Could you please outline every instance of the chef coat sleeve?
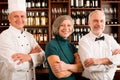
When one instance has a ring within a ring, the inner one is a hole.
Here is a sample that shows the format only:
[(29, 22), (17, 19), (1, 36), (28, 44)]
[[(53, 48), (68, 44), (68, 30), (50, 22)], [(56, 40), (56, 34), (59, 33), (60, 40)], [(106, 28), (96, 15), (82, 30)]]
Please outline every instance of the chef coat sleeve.
[(0, 55), (2, 58), (2, 60), (6, 60), (6, 66), (8, 66), (8, 69), (11, 70), (15, 70), (15, 66), (14, 68), (15, 62), (12, 61), (14, 60), (10, 57), (13, 55), (14, 52), (15, 54), (14, 50), (15, 52), (14, 48), (14, 44), (13, 46), (11, 40), (7, 40), (10, 38), (7, 37), (6, 39), (5, 35), (0, 35)]
[(30, 55), (32, 59), (33, 65), (35, 67), (44, 63), (45, 61), (45, 52), (42, 50), (41, 52), (37, 53), (30, 54)]
[[(45, 53), (43, 49), (41, 52), (31, 53), (30, 55), (32, 59), (33, 65), (35, 67), (43, 63), (44, 63), (46, 58), (45, 57)], [(39, 45), (36, 41), (34, 37), (33, 36), (32, 34), (30, 38), (32, 48), (33, 48)]]

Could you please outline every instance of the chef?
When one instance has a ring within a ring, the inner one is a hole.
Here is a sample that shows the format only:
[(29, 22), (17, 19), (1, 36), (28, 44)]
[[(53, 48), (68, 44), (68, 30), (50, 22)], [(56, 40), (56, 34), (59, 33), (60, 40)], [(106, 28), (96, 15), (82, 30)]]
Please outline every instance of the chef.
[(26, 22), (26, 1), (24, 0), (8, 0), (8, 10), (9, 12), (8, 19), (10, 23), (10, 24), (9, 28), (3, 31), (0, 35), (0, 80), (35, 80), (35, 67), (38, 65), (42, 64), (45, 60), (44, 52), (40, 46), (38, 44), (34, 38), (33, 35), (25, 31), (24, 30), (24, 26)]

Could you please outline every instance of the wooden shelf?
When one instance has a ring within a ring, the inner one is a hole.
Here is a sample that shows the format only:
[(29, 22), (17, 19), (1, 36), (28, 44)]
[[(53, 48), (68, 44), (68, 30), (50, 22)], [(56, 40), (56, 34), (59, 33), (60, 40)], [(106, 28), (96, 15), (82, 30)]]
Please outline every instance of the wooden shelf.
[(0, 5), (5, 5), (3, 4), (7, 5), (9, 3), (7, 2), (0, 2)]
[(62, 3), (68, 3), (70, 1), (51, 1), (51, 3), (57, 4)]
[(27, 8), (28, 11), (47, 11), (49, 9), (47, 8)]
[(48, 28), (48, 25), (43, 26), (41, 25), (39, 26), (25, 26), (25, 28)]
[(108, 24), (110, 25), (106, 24), (106, 26), (113, 26), (114, 27), (115, 26), (116, 27), (120, 26), (120, 24)]
[(120, 1), (102, 1), (102, 3), (120, 3)]
[(92, 10), (96, 10), (96, 9), (100, 10), (102, 8), (86, 8), (82, 7), (84, 8), (71, 8), (71, 10), (90, 10), (88, 11)]
[(8, 28), (10, 26), (0, 26), (0, 28)]

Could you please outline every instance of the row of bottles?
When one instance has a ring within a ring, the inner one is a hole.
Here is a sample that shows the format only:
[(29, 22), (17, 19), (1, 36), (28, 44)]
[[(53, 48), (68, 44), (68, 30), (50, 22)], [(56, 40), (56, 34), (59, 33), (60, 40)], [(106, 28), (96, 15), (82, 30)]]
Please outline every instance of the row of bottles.
[(84, 35), (88, 33), (90, 30), (90, 28), (88, 27), (82, 27), (80, 28), (75, 28), (74, 31), (71, 36), (71, 41), (74, 42), (79, 42), (80, 38)]
[[(82, 27), (80, 28), (75, 28), (74, 31), (71, 36), (71, 41), (74, 42), (80, 42), (78, 41), (82, 38), (81, 37), (90, 32), (90, 28), (88, 27)], [(116, 32), (110, 32), (112, 33), (106, 33), (109, 34), (111, 36), (113, 36), (117, 41), (118, 35)]]
[(64, 1), (69, 1), (67, 0), (50, 0), (53, 1), (57, 1), (55, 2)]
[(25, 28), (25, 30), (31, 33), (32, 35), (33, 33), (33, 37), (34, 36), (36, 40), (39, 44), (43, 42), (48, 42), (48, 29), (46, 28)]
[[(45, 11), (27, 11), (27, 19), (26, 26), (44, 26), (48, 25), (48, 13)], [(0, 14), (2, 14), (0, 16), (1, 20), (0, 18), (1, 21), (0, 26), (8, 26), (9, 25), (8, 18), (8, 9), (2, 9)]]
[(99, 3), (101, 3), (97, 0), (71, 0), (71, 7), (74, 8), (78, 8), (82, 7), (80, 8), (84, 7), (91, 8), (95, 8), (99, 7)]
[(27, 9), (28, 8), (48, 8), (48, 0), (26, 0)]
[(42, 12), (38, 11), (28, 11), (27, 14), (27, 19), (26, 26), (44, 26), (48, 25), (48, 17), (47, 14), (48, 16), (47, 12), (43, 11)]
[(1, 9), (0, 13), (1, 11), (0, 15), (1, 13), (0, 17), (1, 23), (0, 21), (0, 26), (8, 26), (9, 25), (8, 18), (8, 9), (5, 8)]
[(117, 7), (116, 6), (114, 7), (105, 7), (101, 9), (104, 11), (104, 12), (106, 16), (106, 24), (118, 24), (119, 23), (117, 17), (118, 17), (117, 14)]
[(109, 35), (115, 37), (113, 38), (117, 40), (118, 36), (118, 34), (116, 33), (110, 33)]
[(58, 16), (68, 14), (68, 12), (67, 8), (63, 7), (64, 8), (60, 7), (52, 7), (51, 12), (52, 13), (51, 18), (53, 22)]
[(9, 26), (9, 21), (7, 20), (2, 21), (0, 22), (0, 26)]
[(75, 23), (75, 25), (87, 25), (88, 21), (88, 16), (90, 12), (91, 11), (73, 11), (72, 10), (71, 15)]

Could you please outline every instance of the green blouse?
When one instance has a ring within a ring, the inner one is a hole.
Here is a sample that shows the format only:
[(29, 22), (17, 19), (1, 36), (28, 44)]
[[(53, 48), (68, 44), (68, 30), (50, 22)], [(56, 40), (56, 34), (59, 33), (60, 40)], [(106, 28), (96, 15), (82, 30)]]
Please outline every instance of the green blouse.
[[(68, 40), (63, 38), (59, 36), (55, 36), (55, 38), (49, 42), (46, 46), (45, 51), (46, 58), (51, 55), (55, 55), (60, 56), (58, 57), (62, 60), (60, 61), (64, 61), (66, 63), (73, 64), (75, 60), (74, 56), (75, 55), (73, 54), (77, 52), (77, 48), (72, 44), (68, 42)], [(70, 76), (66, 78), (62, 78), (60, 79), (56, 78), (51, 70), (50, 66), (49, 65), (48, 63), (49, 74), (50, 80), (75, 80), (75, 77), (73, 73), (71, 76)]]

